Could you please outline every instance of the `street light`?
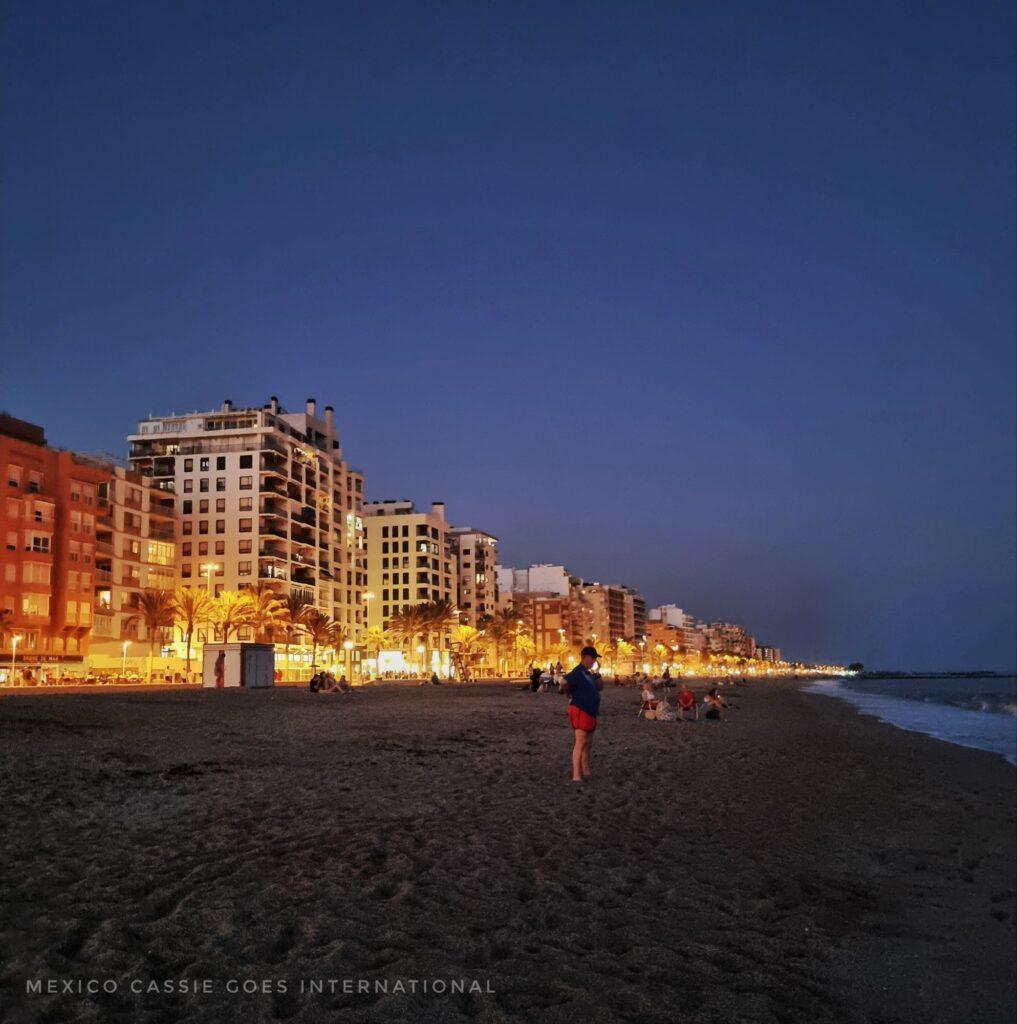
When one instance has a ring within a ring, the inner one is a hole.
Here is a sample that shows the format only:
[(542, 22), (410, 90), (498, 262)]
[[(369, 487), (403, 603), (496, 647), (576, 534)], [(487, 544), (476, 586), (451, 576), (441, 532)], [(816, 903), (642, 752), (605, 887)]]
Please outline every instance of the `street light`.
[(11, 669), (10, 674), (10, 685), (14, 686), (15, 672), (15, 666), (16, 652), (18, 644), (23, 637), (20, 635), (13, 635), (11, 639), (12, 643)]
[(416, 649), (418, 656), (418, 669), (422, 674), (424, 670), (423, 656), (426, 652), (426, 648), (422, 645), (419, 645)]
[(347, 669), (346, 676), (348, 682), (352, 682), (352, 672), (351, 653), (354, 647), (353, 641), (349, 639), (344, 641), (343, 646), (346, 652), (346, 665)]
[(131, 642), (130, 640), (125, 640), (122, 645), (122, 677), (126, 679), (126, 659), (128, 647), (130, 646)]

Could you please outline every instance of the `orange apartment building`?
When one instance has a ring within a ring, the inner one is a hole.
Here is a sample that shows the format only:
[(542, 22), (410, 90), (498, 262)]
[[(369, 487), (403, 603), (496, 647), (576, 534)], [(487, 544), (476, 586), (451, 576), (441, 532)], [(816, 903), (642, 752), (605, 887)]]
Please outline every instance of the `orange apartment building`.
[(5, 682), (13, 665), (16, 674), (25, 669), (35, 672), (64, 665), (81, 666), (87, 653), (92, 620), (95, 562), (95, 535), (99, 488), (108, 475), (69, 452), (48, 448), (42, 428), (0, 413), (0, 469), (4, 496), (0, 505), (0, 531), (3, 541), (0, 581), (0, 672)]
[[(146, 655), (149, 641), (139, 615), (139, 596), (145, 588), (172, 589), (176, 581), (174, 532), (175, 522), (172, 499), (136, 473), (103, 460), (48, 447), (43, 428), (0, 413), (0, 468), (3, 491), (0, 520), (3, 543), (0, 579), (0, 681), (7, 682), (13, 665), (16, 680), (57, 672), (76, 674), (86, 668), (118, 669), (129, 650), (133, 659)], [(173, 642), (171, 629), (159, 638), (164, 645)]]

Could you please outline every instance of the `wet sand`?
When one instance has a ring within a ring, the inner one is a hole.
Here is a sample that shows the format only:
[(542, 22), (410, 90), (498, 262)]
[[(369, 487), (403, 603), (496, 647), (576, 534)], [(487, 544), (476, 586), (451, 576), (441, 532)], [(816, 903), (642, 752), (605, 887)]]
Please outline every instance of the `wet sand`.
[[(885, 726), (839, 702), (779, 682), (734, 692), (740, 707), (720, 723), (655, 723), (636, 719), (637, 692), (608, 687), (594, 751), (594, 782), (578, 787), (567, 782), (569, 739), (562, 697), (499, 686), (368, 689), (348, 698), (290, 689), (258, 692), (184, 690), (0, 693), (0, 1015), (11, 1021), (226, 1021), (871, 1022), (1009, 1022), (1015, 1004), (1015, 770), (1001, 759)], [(484, 990), (449, 994), (355, 991), (359, 983), (412, 981), (456, 979)], [(117, 984), (112, 995), (25, 992), (33, 979)], [(160, 987), (207, 982), (208, 992), (134, 994), (154, 981)], [(247, 997), (228, 990), (247, 979), (275, 990)]]

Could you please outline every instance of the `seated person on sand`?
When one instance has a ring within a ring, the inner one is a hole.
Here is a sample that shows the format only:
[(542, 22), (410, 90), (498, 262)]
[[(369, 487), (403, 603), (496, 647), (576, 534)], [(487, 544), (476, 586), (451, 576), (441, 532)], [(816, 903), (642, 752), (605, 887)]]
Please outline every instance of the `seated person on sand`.
[(643, 685), (641, 691), (641, 709), (647, 718), (654, 718), (661, 703), (651, 683), (648, 679)]
[(337, 693), (345, 695), (352, 694), (353, 690), (344, 673), (337, 682), (332, 674), (326, 674), (326, 685), (322, 688), (322, 692)]
[(707, 708), (705, 715), (706, 718), (712, 720), (721, 720), (721, 710), (731, 707), (719, 693), (718, 689), (714, 687), (708, 693), (704, 699), (704, 703)]
[(688, 687), (686, 682), (682, 681), (679, 688), (677, 696), (678, 712), (678, 717), (683, 720), (690, 715), (697, 720), (698, 718), (698, 708), (695, 695)]

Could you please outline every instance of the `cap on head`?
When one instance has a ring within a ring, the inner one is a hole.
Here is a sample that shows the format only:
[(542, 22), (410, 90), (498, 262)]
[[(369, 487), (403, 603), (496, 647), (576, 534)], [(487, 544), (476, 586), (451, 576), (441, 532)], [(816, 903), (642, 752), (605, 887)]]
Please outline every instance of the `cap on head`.
[(581, 654), (581, 658), (589, 657), (599, 661), (600, 656), (595, 647), (587, 646), (582, 649)]

